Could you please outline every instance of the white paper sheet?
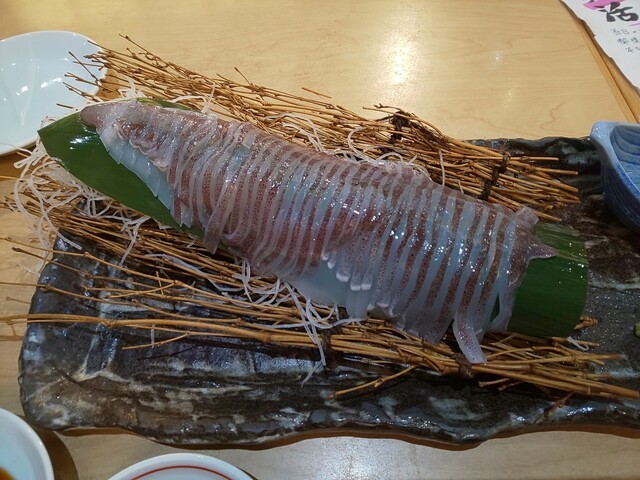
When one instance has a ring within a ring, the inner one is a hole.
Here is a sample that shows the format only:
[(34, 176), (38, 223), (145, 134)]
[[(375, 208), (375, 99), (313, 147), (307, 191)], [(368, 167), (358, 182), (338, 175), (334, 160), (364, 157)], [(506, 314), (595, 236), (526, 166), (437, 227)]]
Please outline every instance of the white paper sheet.
[(585, 22), (594, 35), (596, 41), (605, 53), (610, 56), (624, 75), (636, 88), (640, 89), (640, 0), (561, 0), (566, 6)]

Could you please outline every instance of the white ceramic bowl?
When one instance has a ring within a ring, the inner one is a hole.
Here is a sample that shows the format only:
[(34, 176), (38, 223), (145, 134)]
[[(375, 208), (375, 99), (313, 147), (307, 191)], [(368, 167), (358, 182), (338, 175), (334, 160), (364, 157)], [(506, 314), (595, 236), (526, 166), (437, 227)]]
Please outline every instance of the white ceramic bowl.
[(239, 480), (253, 480), (248, 475), (238, 468), (219, 459), (206, 455), (191, 453), (176, 453), (151, 458), (133, 465), (115, 475), (109, 480)]
[[(98, 52), (99, 48), (86, 37), (77, 33), (61, 31), (39, 31), (15, 36), (0, 40), (0, 156), (20, 148), (29, 146), (34, 143), (42, 121), (47, 116), (62, 117), (70, 111), (59, 104), (75, 107), (82, 105), (83, 100), (80, 95), (69, 90), (65, 83), (72, 85), (80, 90), (90, 94), (97, 93), (98, 87), (65, 77), (68, 72), (86, 79), (92, 78), (84, 67), (78, 64), (71, 54), (82, 60), (85, 55)], [(101, 80), (107, 72), (92, 66), (89, 71)]]
[(51, 462), (46, 449), (40, 438), (30, 426), (18, 416), (4, 409), (0, 409), (0, 466), (15, 480), (31, 479), (46, 480), (53, 480), (54, 476)]

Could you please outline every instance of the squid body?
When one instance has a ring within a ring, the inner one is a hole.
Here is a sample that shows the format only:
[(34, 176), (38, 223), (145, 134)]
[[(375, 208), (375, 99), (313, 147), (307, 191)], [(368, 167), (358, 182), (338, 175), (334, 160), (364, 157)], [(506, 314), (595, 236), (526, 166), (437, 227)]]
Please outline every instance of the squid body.
[(531, 259), (553, 256), (555, 252), (534, 236), (535, 213), (525, 208), (515, 213), (503, 207), (477, 200), (441, 185), (402, 162), (355, 161), (324, 154), (265, 133), (247, 123), (225, 121), (217, 116), (129, 101), (91, 105), (81, 111), (82, 122), (95, 127), (110, 156), (138, 175), (168, 208), (178, 223), (203, 228), (205, 246), (213, 252), (222, 244), (229, 251), (248, 260), (254, 271), (275, 275), (297, 287), (301, 293), (317, 302), (344, 307), (352, 318), (365, 318), (372, 310), (389, 318), (396, 326), (431, 342), (438, 342), (450, 326), (463, 353), (471, 363), (485, 361), (479, 342), (486, 330), (505, 330), (511, 315), (516, 290)]

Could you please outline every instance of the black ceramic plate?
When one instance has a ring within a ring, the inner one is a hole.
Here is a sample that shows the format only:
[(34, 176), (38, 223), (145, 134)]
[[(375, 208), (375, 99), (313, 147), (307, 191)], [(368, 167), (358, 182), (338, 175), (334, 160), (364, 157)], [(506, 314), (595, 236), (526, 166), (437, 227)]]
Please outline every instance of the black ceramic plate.
[[(189, 339), (142, 349), (129, 349), (125, 346), (148, 342), (148, 334), (126, 329), (111, 330), (99, 325), (29, 324), (20, 358), (22, 403), (28, 419), (40, 428), (57, 429), (80, 427), (119, 427), (165, 443), (180, 444), (257, 444), (306, 432), (321, 432), (325, 429), (403, 434), (434, 440), (459, 443), (478, 442), (500, 434), (571, 425), (617, 425), (640, 428), (640, 402), (591, 399), (572, 396), (563, 407), (555, 403), (557, 399), (528, 388), (514, 388), (504, 391), (478, 387), (471, 381), (439, 377), (416, 371), (374, 390), (333, 399), (332, 393), (389, 374), (380, 368), (345, 358), (329, 358), (329, 364), (302, 383), (309, 371), (318, 365), (313, 353), (280, 350), (246, 342)], [(590, 265), (590, 283), (586, 312), (602, 321), (599, 325), (582, 333), (580, 338), (598, 340), (602, 352), (623, 352), (626, 358), (608, 367), (620, 385), (640, 390), (640, 341), (632, 332), (640, 314), (640, 240), (617, 222), (603, 203), (597, 171), (597, 159), (588, 141), (571, 139), (544, 139), (537, 142), (494, 140), (485, 143), (537, 155), (547, 153), (561, 156), (564, 163), (578, 163), (583, 173), (575, 179), (584, 197), (581, 204), (560, 212), (566, 222), (580, 230), (587, 242)], [(33, 297), (31, 313), (95, 314), (98, 306), (89, 299), (76, 302), (41, 287)], [(83, 291), (87, 279), (51, 263), (42, 272), (41, 284)], [(114, 275), (102, 265), (82, 258), (57, 255), (54, 259), (97, 274)], [(99, 313), (105, 318), (118, 318), (133, 313), (102, 309)], [(63, 250), (69, 248), (60, 240), (56, 248)]]

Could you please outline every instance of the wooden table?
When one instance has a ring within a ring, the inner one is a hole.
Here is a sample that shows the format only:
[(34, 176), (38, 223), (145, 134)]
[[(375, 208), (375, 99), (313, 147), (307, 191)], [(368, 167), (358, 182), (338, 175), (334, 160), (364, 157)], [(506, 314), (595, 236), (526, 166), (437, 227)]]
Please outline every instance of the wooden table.
[[(596, 120), (634, 120), (637, 91), (622, 88), (602, 59), (583, 30), (559, 1), (517, 2), (498, 1), (420, 2), (375, 1), (359, 2), (216, 2), (53, 0), (46, 2), (1, 0), (0, 5), (0, 38), (36, 30), (57, 29), (81, 32), (107, 47), (121, 49), (127, 44), (119, 35), (126, 35), (158, 55), (206, 74), (233, 75), (236, 66), (254, 82), (296, 93), (303, 86), (331, 95), (335, 102), (354, 110), (380, 103), (403, 107), (424, 117), (452, 136), (463, 138), (507, 136), (533, 138), (551, 135), (585, 136)], [(260, 479), (329, 479), (408, 478), (414, 479), (549, 478), (638, 478), (639, 433), (615, 429), (596, 431), (567, 431), (541, 432), (488, 441), (474, 448), (447, 448), (407, 439), (347, 435), (313, 437), (268, 448), (207, 450), (213, 455), (233, 463)], [(179, 450), (120, 432), (94, 432), (82, 435), (43, 433), (59, 479), (104, 479), (139, 459)], [(0, 326), (0, 407), (21, 413), (17, 379), (20, 336)], [(34, 282), (35, 277), (21, 266), (27, 261), (13, 254), (9, 243), (0, 241), (0, 281)], [(26, 312), (33, 288), (1, 286), (0, 314)], [(26, 222), (16, 214), (0, 210), (0, 236), (28, 237)], [(1, 195), (11, 191), (11, 181), (0, 182)], [(10, 158), (0, 161), (2, 171), (11, 173)]]

